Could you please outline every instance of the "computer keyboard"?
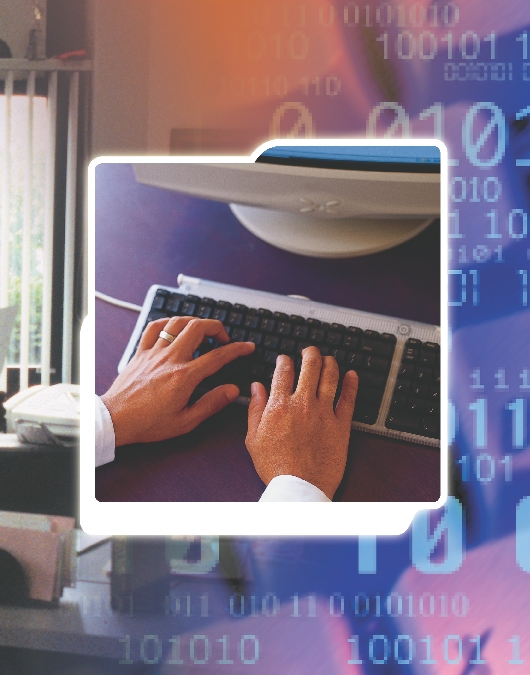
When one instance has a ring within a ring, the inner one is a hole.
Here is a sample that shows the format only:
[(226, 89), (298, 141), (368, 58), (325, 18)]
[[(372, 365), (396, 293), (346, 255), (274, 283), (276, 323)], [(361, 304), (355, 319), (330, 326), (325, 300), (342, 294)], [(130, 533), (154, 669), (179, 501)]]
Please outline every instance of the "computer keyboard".
[[(238, 402), (249, 403), (251, 382), (260, 380), (269, 390), (278, 354), (288, 354), (294, 361), (298, 375), (301, 363), (301, 350), (313, 344), (325, 355), (333, 356), (338, 362), (341, 379), (347, 370), (354, 369), (359, 375), (359, 388), (352, 426), (370, 432), (433, 446), (440, 446), (440, 327), (318, 303), (296, 296), (284, 296), (178, 275), (178, 287), (154, 285), (149, 289), (136, 325), (118, 368), (120, 373), (135, 353), (141, 335), (147, 323), (163, 317), (182, 316), (217, 319), (224, 324), (232, 341), (253, 341), (257, 348), (251, 356), (238, 359), (204, 382), (203, 390), (228, 382), (238, 384), (241, 393)], [(197, 350), (195, 357), (218, 346), (211, 339)]]

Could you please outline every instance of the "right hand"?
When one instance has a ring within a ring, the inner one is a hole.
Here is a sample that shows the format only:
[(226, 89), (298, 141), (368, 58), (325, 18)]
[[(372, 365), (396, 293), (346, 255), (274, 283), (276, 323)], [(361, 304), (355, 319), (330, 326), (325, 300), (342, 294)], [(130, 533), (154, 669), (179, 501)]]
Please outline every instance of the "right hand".
[(297, 387), (293, 394), (295, 374), (293, 361), (287, 355), (280, 355), (277, 360), (269, 398), (264, 386), (256, 381), (252, 386), (246, 445), (258, 474), (266, 485), (277, 475), (293, 475), (305, 480), (319, 488), (331, 500), (339, 485), (345, 469), (352, 419), (358, 387), (358, 377), (354, 371), (348, 371), (344, 377), (341, 394), (334, 410), (333, 405), (339, 379), (338, 364), (333, 357), (322, 357), (317, 347), (307, 347), (302, 353), (302, 367)]

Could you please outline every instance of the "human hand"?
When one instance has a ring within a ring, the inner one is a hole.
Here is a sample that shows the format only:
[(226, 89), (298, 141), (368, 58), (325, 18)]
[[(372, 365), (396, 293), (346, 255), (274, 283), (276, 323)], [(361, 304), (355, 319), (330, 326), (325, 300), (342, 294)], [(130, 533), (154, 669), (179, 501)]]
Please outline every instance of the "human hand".
[(351, 425), (358, 385), (358, 376), (353, 370), (345, 374), (340, 397), (334, 410), (333, 405), (339, 378), (338, 364), (333, 357), (322, 357), (317, 347), (308, 347), (302, 351), (302, 367), (297, 387), (293, 394), (295, 374), (293, 361), (286, 355), (278, 356), (269, 398), (262, 383), (253, 383), (246, 444), (258, 474), (266, 485), (277, 475), (293, 475), (305, 480), (319, 488), (331, 500), (339, 485), (345, 469)]
[[(106, 393), (101, 397), (111, 416), (115, 433), (116, 447), (132, 443), (160, 441), (189, 432), (204, 420), (234, 401), (239, 395), (239, 388), (233, 384), (222, 385), (207, 393), (190, 406), (188, 402), (192, 393), (202, 380), (215, 373), (223, 366), (239, 357), (251, 354), (255, 347), (254, 343), (240, 342), (225, 345), (193, 360), (193, 354), (206, 337), (211, 337), (221, 343), (229, 343), (229, 337), (220, 321), (187, 317), (175, 317), (170, 319), (160, 319), (152, 322), (146, 327), (134, 356)], [(177, 337), (171, 344), (159, 336), (161, 329)]]

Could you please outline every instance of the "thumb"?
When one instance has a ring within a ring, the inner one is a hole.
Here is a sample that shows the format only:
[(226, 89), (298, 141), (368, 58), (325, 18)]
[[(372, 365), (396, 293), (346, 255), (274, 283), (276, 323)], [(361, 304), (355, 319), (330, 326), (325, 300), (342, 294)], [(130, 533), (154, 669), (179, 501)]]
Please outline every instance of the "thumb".
[(253, 382), (251, 388), (251, 399), (248, 412), (248, 423), (247, 442), (251, 442), (257, 433), (262, 416), (268, 400), (267, 392), (263, 384), (259, 382)]
[(221, 410), (236, 399), (239, 395), (239, 390), (237, 386), (232, 384), (227, 384), (218, 387), (205, 394), (186, 410), (183, 421), (187, 431), (193, 430), (203, 421)]

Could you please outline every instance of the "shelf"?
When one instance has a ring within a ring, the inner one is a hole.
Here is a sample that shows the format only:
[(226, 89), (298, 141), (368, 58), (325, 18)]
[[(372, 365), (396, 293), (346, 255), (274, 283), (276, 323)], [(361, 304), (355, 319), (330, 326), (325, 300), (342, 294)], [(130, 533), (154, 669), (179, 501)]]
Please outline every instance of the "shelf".
[(0, 60), (0, 72), (11, 71), (23, 71), (27, 72), (34, 71), (92, 71), (92, 60), (78, 60), (64, 61), (60, 59), (30, 60), (26, 59), (5, 58)]

